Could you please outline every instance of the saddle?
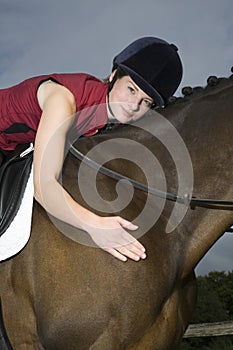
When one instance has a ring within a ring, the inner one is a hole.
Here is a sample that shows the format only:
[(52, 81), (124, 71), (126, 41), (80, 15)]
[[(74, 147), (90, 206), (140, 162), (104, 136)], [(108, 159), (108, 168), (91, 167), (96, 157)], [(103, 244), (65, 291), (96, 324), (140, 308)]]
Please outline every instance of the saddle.
[(20, 145), (7, 156), (0, 168), (0, 238), (10, 225), (17, 213), (21, 203), (24, 193), (25, 189), (31, 170), (33, 159), (33, 146), (28, 144), (26, 145)]

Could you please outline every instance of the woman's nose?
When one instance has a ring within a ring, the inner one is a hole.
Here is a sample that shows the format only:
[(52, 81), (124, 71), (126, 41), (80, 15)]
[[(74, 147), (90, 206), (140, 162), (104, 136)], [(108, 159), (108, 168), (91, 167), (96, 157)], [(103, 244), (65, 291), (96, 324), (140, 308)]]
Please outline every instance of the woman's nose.
[(141, 99), (137, 98), (134, 98), (130, 103), (130, 109), (133, 111), (138, 111), (140, 109)]

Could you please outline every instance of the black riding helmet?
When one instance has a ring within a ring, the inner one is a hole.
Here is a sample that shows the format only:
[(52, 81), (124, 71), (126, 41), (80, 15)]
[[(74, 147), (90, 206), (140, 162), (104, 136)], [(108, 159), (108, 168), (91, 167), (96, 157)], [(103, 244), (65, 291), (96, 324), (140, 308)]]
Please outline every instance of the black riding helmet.
[[(174, 44), (170, 44), (164, 40), (154, 37), (143, 37), (133, 42), (122, 51), (114, 58), (112, 71), (119, 68), (126, 72), (139, 87), (154, 100), (156, 106), (163, 107), (166, 103), (169, 97), (171, 97), (177, 89), (182, 79), (182, 64), (179, 56), (177, 52), (178, 48)], [(115, 81), (116, 73), (110, 86), (111, 89)]]

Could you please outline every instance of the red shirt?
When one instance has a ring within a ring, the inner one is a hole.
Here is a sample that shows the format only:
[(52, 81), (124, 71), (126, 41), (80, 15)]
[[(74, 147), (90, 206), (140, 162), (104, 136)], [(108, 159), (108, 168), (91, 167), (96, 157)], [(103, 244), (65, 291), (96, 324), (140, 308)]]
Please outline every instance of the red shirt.
[(70, 90), (73, 94), (75, 98), (77, 109), (77, 115), (75, 129), (78, 135), (84, 134), (103, 127), (107, 122), (106, 97), (108, 86), (96, 78), (90, 75), (82, 73), (68, 73), (66, 74), (55, 74), (39, 76), (28, 79), (12, 87), (0, 90), (0, 148), (7, 150), (14, 150), (17, 144), (33, 142), (35, 139), (36, 133), (40, 120), (42, 112), (37, 100), (37, 90), (40, 84), (49, 79), (61, 84)]

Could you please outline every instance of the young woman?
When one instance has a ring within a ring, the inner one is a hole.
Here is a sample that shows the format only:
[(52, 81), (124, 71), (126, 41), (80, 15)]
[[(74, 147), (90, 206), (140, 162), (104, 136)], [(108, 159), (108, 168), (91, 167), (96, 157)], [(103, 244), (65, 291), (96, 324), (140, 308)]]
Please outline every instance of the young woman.
[[(121, 123), (127, 123), (141, 118), (150, 108), (163, 107), (169, 97), (173, 95), (180, 83), (182, 76), (182, 65), (175, 46), (155, 37), (144, 37), (135, 41), (128, 46), (114, 58), (112, 71), (107, 84), (87, 74), (54, 74), (36, 77), (26, 80), (15, 86), (0, 91), (0, 140), (1, 158), (9, 151), (13, 151), (19, 143), (35, 142), (34, 151), (34, 187), (36, 200), (52, 215), (66, 222), (87, 232), (96, 243), (100, 247), (120, 260), (125, 262), (128, 258), (138, 261), (146, 258), (145, 248), (124, 229), (137, 230), (136, 226), (123, 218), (115, 216), (107, 217), (98, 216), (80, 205), (67, 193), (57, 180), (63, 164), (66, 136), (74, 122), (73, 116), (77, 114), (75, 129), (78, 134), (85, 134), (99, 129), (114, 119)], [(49, 166), (44, 166), (44, 157), (49, 160)], [(67, 205), (61, 207), (58, 203), (64, 203), (64, 198)], [(93, 112), (87, 114), (88, 108)]]

